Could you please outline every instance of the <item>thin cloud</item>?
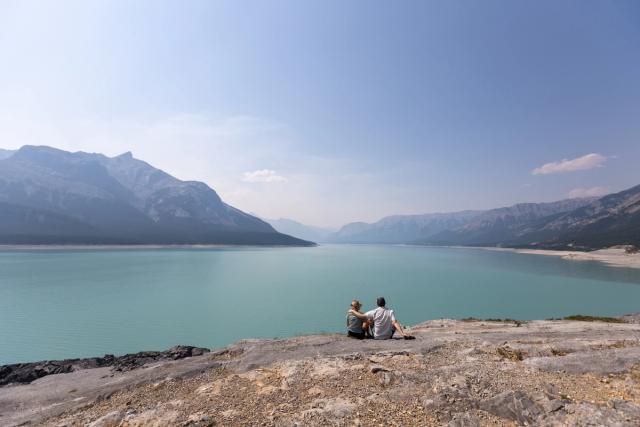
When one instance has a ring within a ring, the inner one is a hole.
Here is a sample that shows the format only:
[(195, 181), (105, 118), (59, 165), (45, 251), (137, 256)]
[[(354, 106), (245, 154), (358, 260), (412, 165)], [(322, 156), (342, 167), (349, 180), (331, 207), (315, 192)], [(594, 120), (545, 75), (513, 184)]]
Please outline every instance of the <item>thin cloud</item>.
[(610, 192), (608, 188), (600, 186), (589, 188), (577, 188), (570, 191), (567, 196), (569, 198), (578, 198), (593, 197), (597, 197), (602, 196)]
[(571, 160), (565, 159), (555, 162), (547, 163), (540, 167), (536, 168), (532, 171), (532, 175), (563, 173), (602, 167), (607, 158), (606, 157), (596, 153), (591, 153)]
[(282, 183), (287, 182), (286, 178), (277, 174), (275, 170), (263, 169), (261, 170), (257, 170), (244, 173), (243, 181), (253, 183), (257, 182), (268, 183)]

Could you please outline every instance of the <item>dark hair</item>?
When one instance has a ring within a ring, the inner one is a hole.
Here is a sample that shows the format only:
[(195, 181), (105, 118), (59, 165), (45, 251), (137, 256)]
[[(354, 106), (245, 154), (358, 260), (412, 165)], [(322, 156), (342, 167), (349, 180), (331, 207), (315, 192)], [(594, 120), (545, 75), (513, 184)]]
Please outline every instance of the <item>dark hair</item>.
[(376, 301), (378, 307), (384, 307), (386, 305), (386, 301), (384, 297), (378, 297)]

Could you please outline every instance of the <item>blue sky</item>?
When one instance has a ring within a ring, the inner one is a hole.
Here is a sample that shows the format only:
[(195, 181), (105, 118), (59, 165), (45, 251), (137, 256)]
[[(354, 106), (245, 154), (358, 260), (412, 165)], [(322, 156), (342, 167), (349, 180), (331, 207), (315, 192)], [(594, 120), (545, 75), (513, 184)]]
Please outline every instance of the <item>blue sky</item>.
[(550, 201), (572, 196), (621, 190), (640, 183), (640, 3), (634, 1), (556, 1), (520, 2), (506, 1), (410, 1), (397, 3), (368, 1), (172, 1), (60, 1), (56, 2), (0, 1), (0, 148), (15, 148), (29, 143), (115, 155), (127, 151), (181, 178), (206, 181), (230, 204), (268, 218), (286, 217), (321, 226), (338, 226), (353, 220), (374, 221), (385, 215), (488, 208), (529, 201)]

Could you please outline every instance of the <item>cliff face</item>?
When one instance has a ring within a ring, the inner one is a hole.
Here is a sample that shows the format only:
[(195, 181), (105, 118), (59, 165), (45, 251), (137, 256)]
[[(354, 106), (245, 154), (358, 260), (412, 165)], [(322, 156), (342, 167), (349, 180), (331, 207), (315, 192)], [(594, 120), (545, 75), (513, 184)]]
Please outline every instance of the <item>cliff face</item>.
[(530, 242), (532, 229), (559, 215), (576, 210), (592, 203), (595, 199), (584, 198), (582, 199), (572, 199), (546, 203), (524, 203), (506, 207), (489, 210), (482, 213), (460, 227), (449, 229), (434, 235), (423, 241), (427, 243), (456, 245), (483, 246), (510, 245), (515, 241)]
[(439, 320), (426, 322), (411, 328), (417, 340), (360, 341), (333, 334), (299, 337), (281, 340), (246, 340), (217, 351), (176, 361), (162, 362), (125, 372), (114, 371), (109, 367), (83, 370), (42, 378), (30, 384), (0, 388), (0, 409), (4, 424), (13, 425), (27, 421), (56, 426), (95, 426), (192, 425), (417, 425), (480, 426), (515, 425), (640, 425), (640, 330), (638, 316), (626, 316), (621, 323), (570, 321), (465, 321)]
[(623, 191), (605, 196), (582, 207), (550, 219), (529, 231), (529, 234), (525, 236), (529, 242), (533, 241), (537, 238), (541, 240), (540, 244), (546, 247), (565, 247), (570, 244), (577, 247), (594, 248), (628, 244), (640, 245), (640, 185)]

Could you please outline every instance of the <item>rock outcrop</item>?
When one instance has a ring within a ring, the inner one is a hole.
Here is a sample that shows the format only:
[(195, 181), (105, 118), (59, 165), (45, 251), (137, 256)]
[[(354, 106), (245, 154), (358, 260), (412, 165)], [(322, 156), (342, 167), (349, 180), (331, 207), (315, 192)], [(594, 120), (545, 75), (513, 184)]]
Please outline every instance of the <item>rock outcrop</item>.
[(165, 351), (148, 351), (120, 356), (108, 355), (101, 357), (52, 361), (45, 361), (4, 365), (0, 366), (0, 386), (15, 383), (29, 383), (48, 375), (67, 373), (78, 370), (105, 367), (111, 367), (116, 371), (125, 371), (137, 368), (152, 362), (181, 359), (201, 355), (210, 351), (209, 349), (190, 346), (177, 346)]
[(245, 340), (220, 350), (180, 360), (148, 364), (139, 369), (117, 372), (105, 367), (44, 377), (30, 384), (0, 388), (0, 424), (15, 425), (25, 422), (55, 426), (137, 426), (160, 425), (208, 426), (264, 425), (287, 426), (316, 425), (432, 425), (436, 426), (595, 425), (640, 426), (640, 324), (573, 321), (566, 320), (521, 322), (435, 320), (412, 327), (416, 340), (361, 341), (334, 334), (298, 337), (280, 340)]

